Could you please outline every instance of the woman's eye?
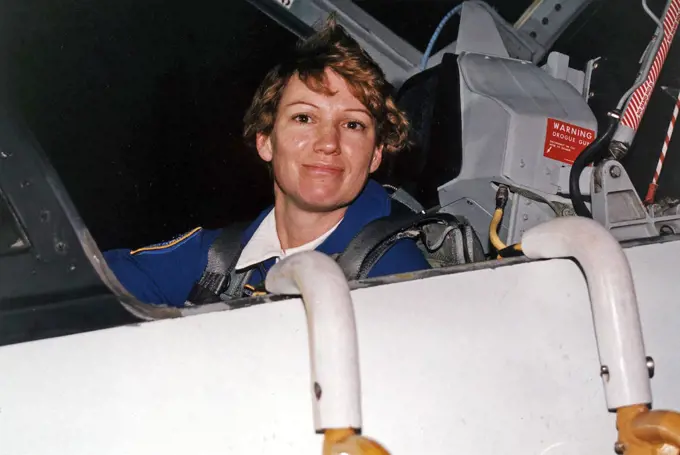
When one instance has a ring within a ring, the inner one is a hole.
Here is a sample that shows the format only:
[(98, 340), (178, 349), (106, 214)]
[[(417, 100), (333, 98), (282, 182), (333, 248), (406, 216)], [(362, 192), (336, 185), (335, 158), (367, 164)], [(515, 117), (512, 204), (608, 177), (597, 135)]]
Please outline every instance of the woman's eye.
[(356, 121), (349, 121), (351, 122), (347, 122), (346, 127), (352, 130), (363, 130), (365, 129), (365, 125), (363, 123)]
[(303, 114), (298, 114), (293, 117), (293, 119), (296, 121), (300, 123), (310, 123), (311, 121), (311, 119), (309, 115)]

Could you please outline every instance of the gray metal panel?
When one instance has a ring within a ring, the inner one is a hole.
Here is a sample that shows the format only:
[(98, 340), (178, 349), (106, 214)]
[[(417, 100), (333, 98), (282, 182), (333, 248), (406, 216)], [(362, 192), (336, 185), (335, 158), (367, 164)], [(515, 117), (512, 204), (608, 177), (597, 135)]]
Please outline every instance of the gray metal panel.
[(540, 68), (526, 62), (510, 59), (504, 59), (476, 54), (468, 54), (460, 57), (461, 73), (471, 91), (495, 98), (507, 106), (509, 110), (521, 115), (546, 115), (558, 117), (567, 116), (574, 120), (588, 121), (593, 120), (592, 113), (573, 86), (565, 81), (554, 78)]
[(507, 237), (503, 237), (508, 245), (521, 242), (523, 234), (530, 228), (548, 221), (556, 217), (554, 211), (546, 204), (535, 201), (516, 193), (512, 195), (513, 205), (505, 209), (504, 218), (508, 227)]
[(469, 52), (501, 57), (509, 57), (508, 53), (492, 17), (486, 9), (475, 3), (466, 1), (463, 5), (455, 52), (457, 54)]
[(500, 176), (504, 153), (507, 147), (507, 139), (511, 125), (511, 115), (496, 99), (472, 92), (461, 86), (463, 141), (463, 161), (460, 173), (456, 180), (471, 179), (485, 177)]
[[(127, 313), (97, 275), (97, 267), (107, 269), (99, 252), (95, 255), (89, 253), (96, 247), (54, 171), (30, 133), (2, 108), (0, 113), (0, 199), (7, 202), (12, 222), (17, 221), (29, 248), (11, 249), (9, 253), (0, 255), (0, 345), (111, 327), (138, 321)], [(98, 267), (93, 261), (101, 261)]]
[[(507, 206), (500, 237), (510, 242), (518, 241), (523, 231), (555, 216), (555, 212), (546, 201), (568, 205), (568, 200), (558, 195), (567, 188), (566, 180), (571, 165), (543, 157), (549, 117), (597, 131), (597, 121), (580, 93), (566, 81), (553, 78), (550, 74), (528, 62), (469, 53), (458, 57), (461, 80), (462, 143), (463, 151), (461, 170), (457, 177), (439, 188), (440, 205), (456, 215), (460, 209), (467, 216), (482, 239), (486, 241), (486, 233), (495, 204), (493, 182), (504, 183), (535, 195), (537, 202), (515, 194), (514, 203)], [(588, 172), (584, 172), (581, 180), (583, 189), (588, 188)], [(467, 200), (472, 201), (472, 208), (465, 206)]]
[[(507, 135), (504, 141), (497, 142), (497, 146), (505, 146), (502, 170), (493, 170), (517, 185), (524, 186), (548, 194), (556, 194), (560, 181), (560, 168), (565, 167), (563, 163), (544, 157), (543, 152), (548, 118), (553, 118), (597, 131), (597, 122), (586, 102), (568, 82), (554, 78), (536, 66), (520, 61), (473, 54), (467, 54), (460, 57), (461, 74), (466, 89), (483, 97), (493, 99), (508, 115)], [(497, 113), (488, 111), (488, 107), (477, 105), (465, 105), (464, 111), (483, 109), (488, 112), (481, 114), (487, 127), (495, 130), (499, 117)], [(464, 137), (464, 160), (473, 153), (467, 151), (468, 144), (475, 144), (479, 139)], [(500, 153), (484, 150), (475, 153), (493, 154)], [(479, 161), (480, 157), (476, 156), (472, 160)]]
[(7, 310), (9, 305), (37, 295), (64, 294), (74, 290), (102, 287), (101, 283), (84, 254), (70, 221), (55, 196), (48, 171), (39, 156), (35, 153), (36, 145), (31, 137), (18, 134), (7, 113), (2, 110), (0, 118), (0, 189), (27, 235), (31, 246), (27, 251), (0, 257), (0, 310)]

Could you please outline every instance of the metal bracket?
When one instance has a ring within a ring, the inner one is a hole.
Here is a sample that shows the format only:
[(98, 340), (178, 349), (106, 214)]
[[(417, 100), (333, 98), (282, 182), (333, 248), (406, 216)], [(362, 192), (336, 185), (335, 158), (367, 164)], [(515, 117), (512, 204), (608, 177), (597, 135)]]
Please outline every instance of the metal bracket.
[(607, 229), (620, 241), (680, 233), (680, 214), (672, 214), (657, 217), (647, 212), (624, 168), (617, 160), (607, 160), (600, 164), (594, 169), (591, 184), (592, 214), (594, 219), (599, 222)]
[(551, 52), (548, 56), (546, 64), (542, 68), (555, 78), (563, 80), (570, 84), (587, 99), (587, 91), (584, 95), (585, 85), (585, 73), (583, 72), (569, 67), (569, 56), (558, 52)]
[(601, 57), (597, 57), (592, 59), (587, 62), (585, 72), (585, 76), (582, 93), (584, 97), (587, 102), (595, 95), (591, 90), (591, 85), (593, 73), (599, 68), (600, 64)]
[(535, 0), (515, 24), (519, 36), (531, 46), (519, 51), (519, 57), (537, 63), (542, 60), (545, 55), (571, 23), (578, 17), (593, 0)]

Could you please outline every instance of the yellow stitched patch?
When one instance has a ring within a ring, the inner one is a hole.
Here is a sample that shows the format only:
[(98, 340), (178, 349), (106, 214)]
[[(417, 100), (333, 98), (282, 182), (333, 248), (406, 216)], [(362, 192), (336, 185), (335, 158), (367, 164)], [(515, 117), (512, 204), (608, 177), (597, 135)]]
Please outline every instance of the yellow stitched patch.
[(131, 256), (132, 255), (144, 252), (164, 250), (172, 247), (186, 240), (195, 234), (203, 228), (198, 227), (172, 240), (149, 246), (140, 248), (130, 252)]

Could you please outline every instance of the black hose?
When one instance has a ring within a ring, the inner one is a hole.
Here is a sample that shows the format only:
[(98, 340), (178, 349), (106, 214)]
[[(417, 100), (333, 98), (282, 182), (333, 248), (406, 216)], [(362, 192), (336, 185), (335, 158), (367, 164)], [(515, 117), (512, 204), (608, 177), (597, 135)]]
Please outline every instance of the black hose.
[(575, 213), (580, 216), (592, 218), (592, 214), (584, 202), (583, 197), (580, 191), (580, 176), (587, 165), (596, 161), (600, 157), (598, 153), (600, 149), (612, 136), (619, 122), (620, 116), (619, 111), (613, 111), (608, 113), (609, 119), (609, 123), (605, 132), (593, 142), (587, 146), (585, 150), (575, 159), (569, 177), (569, 193)]

